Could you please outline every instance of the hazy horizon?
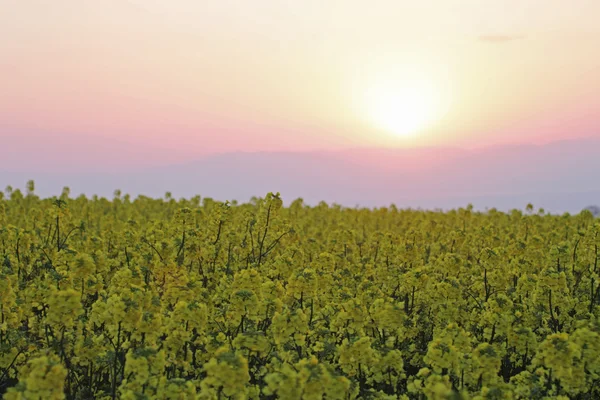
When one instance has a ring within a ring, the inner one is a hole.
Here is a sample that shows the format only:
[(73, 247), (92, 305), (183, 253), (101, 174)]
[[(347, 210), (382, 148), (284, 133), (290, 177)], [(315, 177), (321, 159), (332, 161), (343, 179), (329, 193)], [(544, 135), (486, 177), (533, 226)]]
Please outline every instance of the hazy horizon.
[(71, 169), (56, 172), (0, 169), (0, 180), (17, 188), (24, 188), (27, 180), (35, 179), (37, 193), (45, 197), (59, 195), (63, 186), (70, 186), (73, 195), (98, 195), (110, 198), (116, 188), (133, 196), (144, 195), (161, 198), (168, 190), (176, 198), (198, 195), (223, 200), (249, 201), (252, 196), (262, 196), (269, 192), (280, 192), (286, 204), (300, 197), (313, 206), (321, 201), (352, 207), (381, 207), (393, 204), (401, 208), (446, 209), (462, 207), (472, 204), (479, 210), (494, 208), (502, 210), (524, 209), (529, 202), (552, 213), (577, 212), (590, 205), (600, 204), (600, 189), (594, 183), (600, 170), (600, 139), (590, 138), (586, 140), (563, 140), (540, 145), (489, 146), (477, 149), (463, 149), (455, 147), (426, 147), (407, 149), (372, 148), (327, 151), (269, 152), (234, 152), (209, 155), (197, 159), (127, 170), (82, 170), (74, 163)]

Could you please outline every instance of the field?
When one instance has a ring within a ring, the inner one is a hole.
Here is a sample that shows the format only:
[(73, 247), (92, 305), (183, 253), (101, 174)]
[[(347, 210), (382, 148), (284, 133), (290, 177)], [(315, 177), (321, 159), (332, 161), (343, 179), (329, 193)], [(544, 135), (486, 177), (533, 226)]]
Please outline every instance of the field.
[(489, 399), (600, 398), (600, 280), (598, 273), (600, 223), (587, 210), (577, 215), (549, 215), (528, 205), (527, 210), (475, 212), (471, 207), (445, 212), (402, 210), (393, 207), (374, 209), (345, 208), (323, 203), (309, 208), (299, 198), (286, 207), (277, 193), (243, 203), (218, 202), (209, 198), (173, 199), (132, 198), (117, 191), (113, 199), (71, 197), (68, 188), (57, 198), (38, 198), (31, 181), (26, 192), (8, 189), (0, 199), (0, 391), (6, 399), (442, 399)]

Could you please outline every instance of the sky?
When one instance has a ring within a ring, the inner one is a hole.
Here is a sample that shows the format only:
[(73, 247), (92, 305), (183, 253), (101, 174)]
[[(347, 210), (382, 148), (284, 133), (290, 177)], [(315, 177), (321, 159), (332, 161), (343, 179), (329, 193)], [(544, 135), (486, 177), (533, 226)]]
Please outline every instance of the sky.
[(600, 137), (600, 23), (600, 3), (596, 0), (371, 0), (252, 0), (0, 0), (0, 168), (7, 170), (124, 170), (189, 161), (212, 154), (255, 151), (292, 152), (372, 148), (399, 149), (428, 147), (475, 148), (516, 144), (541, 144), (558, 140)]

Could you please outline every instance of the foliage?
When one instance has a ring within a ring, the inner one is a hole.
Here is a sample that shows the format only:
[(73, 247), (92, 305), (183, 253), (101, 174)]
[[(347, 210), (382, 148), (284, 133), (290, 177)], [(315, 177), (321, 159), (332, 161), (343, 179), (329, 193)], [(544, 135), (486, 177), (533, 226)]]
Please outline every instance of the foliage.
[(205, 199), (133, 198), (116, 191), (114, 199), (71, 197), (67, 187), (59, 198), (42, 199), (35, 195), (33, 181), (25, 194), (11, 187), (0, 199), (0, 391), (6, 399), (145, 399), (422, 399), (493, 399), (600, 398), (600, 332), (599, 223), (588, 210), (576, 215), (549, 215), (530, 206), (525, 212), (474, 212), (471, 207), (445, 212), (402, 210), (393, 207), (374, 209), (345, 208), (323, 203), (311, 208), (298, 199), (285, 208), (277, 193), (242, 204)]

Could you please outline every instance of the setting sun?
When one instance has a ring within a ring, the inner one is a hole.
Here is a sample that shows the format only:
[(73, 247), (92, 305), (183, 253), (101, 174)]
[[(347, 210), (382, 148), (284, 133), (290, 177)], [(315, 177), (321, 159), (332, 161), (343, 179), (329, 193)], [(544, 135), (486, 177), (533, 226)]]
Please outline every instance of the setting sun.
[(396, 136), (405, 138), (416, 135), (435, 119), (437, 111), (437, 100), (439, 96), (431, 86), (425, 82), (412, 82), (404, 84), (394, 84), (390, 83), (372, 88), (367, 92), (368, 117), (375, 126)]

